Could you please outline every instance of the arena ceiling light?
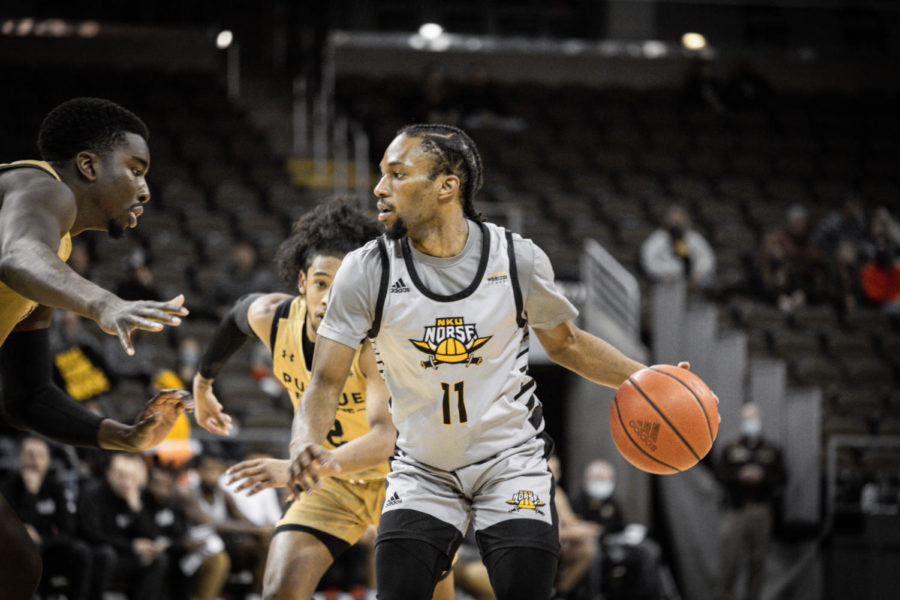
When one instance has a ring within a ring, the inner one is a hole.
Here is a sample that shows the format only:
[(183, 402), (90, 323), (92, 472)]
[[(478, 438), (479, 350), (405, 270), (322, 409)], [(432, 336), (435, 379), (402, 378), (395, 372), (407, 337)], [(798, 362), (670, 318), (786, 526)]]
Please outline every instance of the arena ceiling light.
[(217, 34), (215, 43), (217, 48), (221, 50), (223, 49), (227, 49), (233, 42), (234, 37), (232, 31), (228, 30), (223, 30)]
[(683, 34), (681, 40), (684, 47), (690, 50), (701, 50), (707, 47), (707, 40), (702, 34), (694, 32), (690, 32)]
[(419, 35), (427, 41), (433, 41), (439, 38), (444, 32), (443, 28), (440, 24), (429, 22), (421, 25), (418, 31)]

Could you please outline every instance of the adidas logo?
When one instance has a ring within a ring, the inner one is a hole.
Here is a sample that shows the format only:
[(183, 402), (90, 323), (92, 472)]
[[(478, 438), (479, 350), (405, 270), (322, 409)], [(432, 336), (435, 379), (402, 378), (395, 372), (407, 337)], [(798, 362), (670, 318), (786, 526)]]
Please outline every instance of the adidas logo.
[(630, 420), (629, 424), (637, 437), (647, 446), (653, 451), (657, 451), (657, 440), (660, 428), (660, 423), (640, 420)]
[(396, 491), (395, 491), (389, 499), (385, 503), (385, 507), (390, 507), (402, 503), (402, 501)]
[(391, 287), (390, 290), (391, 293), (406, 293), (410, 291), (410, 289), (403, 280), (404, 279), (400, 278), (394, 282)]

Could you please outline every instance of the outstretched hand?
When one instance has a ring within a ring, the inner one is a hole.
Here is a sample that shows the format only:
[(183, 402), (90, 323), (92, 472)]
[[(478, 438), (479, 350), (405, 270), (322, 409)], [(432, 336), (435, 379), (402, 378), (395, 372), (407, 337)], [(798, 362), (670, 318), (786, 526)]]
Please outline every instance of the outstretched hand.
[(233, 426), (233, 421), (231, 416), (224, 412), (222, 404), (218, 400), (212, 389), (212, 380), (202, 377), (198, 372), (193, 379), (193, 392), (195, 403), (195, 418), (198, 424), (209, 432), (219, 435), (228, 436)]
[(265, 489), (277, 487), (285, 487), (288, 482), (290, 461), (272, 458), (261, 458), (243, 461), (232, 466), (225, 473), (228, 477), (226, 485), (231, 485), (236, 482), (240, 482), (233, 491), (237, 493), (247, 490), (247, 497), (252, 496)]
[(141, 451), (150, 449), (158, 445), (170, 432), (177, 418), (186, 410), (193, 410), (193, 404), (190, 393), (185, 390), (166, 389), (160, 391), (145, 405), (144, 409), (127, 431), (120, 441), (122, 449), (132, 451)]
[(307, 492), (311, 493), (322, 484), (322, 478), (340, 473), (341, 469), (333, 457), (332, 451), (315, 444), (307, 444), (300, 449), (296, 457), (290, 462), (288, 486), (297, 493)]
[(124, 351), (129, 355), (134, 355), (134, 349), (131, 337), (133, 331), (137, 329), (156, 332), (162, 330), (165, 325), (176, 326), (181, 325), (181, 317), (187, 316), (190, 312), (183, 306), (184, 300), (184, 295), (179, 295), (167, 302), (147, 301), (126, 301), (115, 296), (101, 309), (99, 315), (95, 319), (103, 331), (109, 334), (117, 336)]

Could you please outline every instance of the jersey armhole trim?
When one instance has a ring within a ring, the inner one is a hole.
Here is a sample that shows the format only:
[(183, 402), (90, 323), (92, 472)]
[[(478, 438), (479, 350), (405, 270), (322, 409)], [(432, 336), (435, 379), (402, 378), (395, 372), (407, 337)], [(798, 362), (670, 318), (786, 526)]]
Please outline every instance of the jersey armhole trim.
[(274, 354), (277, 335), (280, 320), (287, 317), (290, 310), (290, 306), (296, 298), (291, 298), (279, 304), (274, 314), (270, 332), (270, 348), (272, 353)]
[(379, 333), (382, 317), (384, 305), (388, 289), (389, 279), (389, 262), (387, 248), (384, 240), (384, 236), (377, 237), (377, 244), (382, 267), (382, 270), (372, 326), (368, 333), (368, 337), (374, 339)]
[(523, 314), (524, 310), (522, 293), (520, 287), (516, 261), (513, 237), (511, 231), (506, 229), (507, 249), (510, 273), (511, 280), (516, 309), (516, 322), (519, 327), (525, 327), (527, 322)]

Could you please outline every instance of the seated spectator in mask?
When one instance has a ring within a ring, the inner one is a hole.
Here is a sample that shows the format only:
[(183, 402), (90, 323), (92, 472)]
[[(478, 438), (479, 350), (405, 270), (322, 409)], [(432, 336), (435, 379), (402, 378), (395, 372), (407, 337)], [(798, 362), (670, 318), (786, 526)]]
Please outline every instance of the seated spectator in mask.
[(566, 494), (559, 484), (561, 480), (561, 464), (558, 456), (554, 455), (548, 459), (548, 465), (557, 484), (555, 488), (555, 500), (559, 522), (559, 532), (561, 548), (556, 583), (556, 592), (566, 598), (585, 577), (598, 556), (598, 538), (602, 529), (597, 523), (581, 519), (573, 510)]
[(691, 228), (690, 218), (686, 210), (678, 205), (673, 205), (665, 213), (661, 227), (652, 232), (642, 245), (640, 253), (642, 268), (652, 280), (659, 282), (677, 280), (684, 280), (702, 290), (710, 290), (715, 282), (715, 255), (713, 249), (701, 234)]
[(158, 531), (151, 513), (143, 502), (142, 493), (147, 481), (147, 469), (143, 457), (134, 454), (114, 453), (109, 460), (105, 480), (83, 491), (78, 506), (81, 536), (99, 550), (96, 569), (108, 576), (106, 581), (97, 582), (100, 590), (115, 589), (127, 591), (131, 600), (160, 600), (167, 584), (169, 563), (166, 552), (169, 544), (162, 538), (158, 539)]
[(10, 476), (0, 486), (3, 495), (18, 515), (32, 539), (40, 550), (43, 561), (42, 587), (46, 588), (49, 580), (57, 575), (63, 575), (68, 582), (64, 592), (69, 600), (85, 600), (89, 597), (91, 578), (92, 556), (89, 546), (75, 537), (76, 527), (74, 503), (68, 499), (62, 485), (53, 477), (48, 475), (50, 464), (50, 452), (47, 443), (41, 438), (29, 436), (22, 439), (19, 458), (21, 471)]
[(220, 537), (207, 525), (190, 522), (184, 509), (184, 498), (176, 492), (174, 473), (164, 468), (156, 466), (150, 470), (148, 485), (144, 497), (144, 502), (152, 516), (160, 537), (167, 543), (172, 575), (170, 595), (171, 600), (214, 600), (219, 597), (229, 573), (230, 561)]
[(248, 571), (252, 574), (251, 593), (260, 595), (262, 588), (262, 583), (269, 542), (275, 527), (271, 525), (255, 525), (238, 508), (230, 495), (224, 491), (220, 481), (226, 470), (226, 465), (223, 459), (211, 453), (204, 453), (196, 457), (196, 468), (200, 479), (196, 492), (194, 509), (197, 521), (211, 525), (223, 539), (232, 563), (232, 571)]
[(660, 574), (663, 569), (658, 544), (648, 537), (646, 527), (639, 524), (627, 524), (620, 505), (614, 496), (615, 487), (615, 470), (611, 463), (604, 460), (594, 460), (585, 467), (582, 491), (572, 502), (573, 509), (582, 519), (598, 524), (600, 539), (600, 590), (590, 590), (593, 598), (599, 592), (605, 600), (655, 600), (660, 597), (662, 587)]

